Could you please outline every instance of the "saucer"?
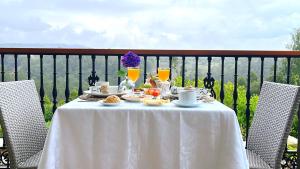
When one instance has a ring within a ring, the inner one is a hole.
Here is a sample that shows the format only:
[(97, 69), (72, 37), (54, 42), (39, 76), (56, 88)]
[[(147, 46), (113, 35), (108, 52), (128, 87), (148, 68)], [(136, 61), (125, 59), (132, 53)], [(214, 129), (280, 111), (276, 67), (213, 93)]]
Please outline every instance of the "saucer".
[(171, 102), (173, 103), (177, 106), (182, 107), (187, 107), (185, 108), (192, 107), (196, 107), (200, 105), (200, 103), (198, 101), (193, 103), (188, 104), (180, 103), (179, 100), (175, 100)]

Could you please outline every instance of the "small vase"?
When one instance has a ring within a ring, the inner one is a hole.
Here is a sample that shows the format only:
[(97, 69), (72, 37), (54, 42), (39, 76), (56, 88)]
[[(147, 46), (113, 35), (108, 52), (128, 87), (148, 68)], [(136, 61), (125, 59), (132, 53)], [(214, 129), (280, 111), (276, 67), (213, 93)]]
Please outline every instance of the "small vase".
[(127, 76), (126, 76), (124, 80), (120, 83), (119, 88), (118, 87), (119, 92), (124, 92), (130, 90), (132, 90), (134, 87), (134, 83), (130, 80), (129, 80)]

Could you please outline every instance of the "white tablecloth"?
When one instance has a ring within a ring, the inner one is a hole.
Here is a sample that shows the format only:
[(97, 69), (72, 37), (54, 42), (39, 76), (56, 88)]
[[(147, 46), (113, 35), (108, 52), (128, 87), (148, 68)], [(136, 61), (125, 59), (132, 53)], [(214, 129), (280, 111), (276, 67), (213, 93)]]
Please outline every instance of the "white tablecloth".
[(159, 107), (153, 107), (145, 106), (139, 103), (129, 103), (125, 102), (121, 105), (116, 107), (105, 107), (96, 102), (79, 102), (75, 100), (58, 108), (53, 118), (51, 127), (45, 144), (43, 153), (38, 168), (45, 169), (153, 169), (248, 169), (248, 163), (242, 140), (240, 129), (236, 116), (233, 110), (216, 101), (212, 103), (204, 103), (198, 107), (194, 108), (183, 108), (175, 107), (172, 103)]

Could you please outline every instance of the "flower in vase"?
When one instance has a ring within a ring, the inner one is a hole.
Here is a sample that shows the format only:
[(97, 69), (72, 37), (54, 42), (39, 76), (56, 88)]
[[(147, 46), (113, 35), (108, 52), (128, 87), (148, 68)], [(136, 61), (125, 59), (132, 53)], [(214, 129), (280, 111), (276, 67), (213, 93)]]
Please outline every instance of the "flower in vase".
[(131, 51), (128, 52), (124, 55), (122, 56), (121, 61), (122, 65), (125, 67), (136, 67), (140, 65), (141, 60), (139, 56), (133, 52)]

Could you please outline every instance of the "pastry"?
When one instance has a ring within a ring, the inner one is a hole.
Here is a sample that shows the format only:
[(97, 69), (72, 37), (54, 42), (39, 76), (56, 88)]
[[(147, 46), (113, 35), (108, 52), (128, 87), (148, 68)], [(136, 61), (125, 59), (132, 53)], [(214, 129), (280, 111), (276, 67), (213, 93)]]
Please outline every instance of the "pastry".
[(108, 85), (102, 85), (100, 88), (100, 92), (104, 94), (108, 94), (109, 93), (108, 89)]
[(112, 96), (108, 96), (105, 100), (102, 101), (105, 103), (119, 103), (121, 101), (119, 97), (115, 95), (110, 95)]

